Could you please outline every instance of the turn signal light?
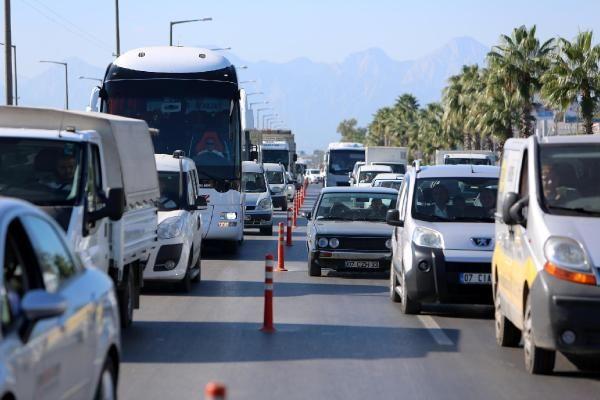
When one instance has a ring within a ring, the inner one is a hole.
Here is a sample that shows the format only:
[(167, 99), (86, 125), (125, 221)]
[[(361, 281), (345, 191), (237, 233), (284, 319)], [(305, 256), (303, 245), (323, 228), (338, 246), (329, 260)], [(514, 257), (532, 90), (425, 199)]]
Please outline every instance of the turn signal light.
[(560, 279), (577, 283), (584, 284), (592, 285), (596, 285), (596, 277), (592, 274), (586, 273), (576, 272), (561, 268), (554, 264), (547, 261), (544, 266), (545, 271), (557, 278)]

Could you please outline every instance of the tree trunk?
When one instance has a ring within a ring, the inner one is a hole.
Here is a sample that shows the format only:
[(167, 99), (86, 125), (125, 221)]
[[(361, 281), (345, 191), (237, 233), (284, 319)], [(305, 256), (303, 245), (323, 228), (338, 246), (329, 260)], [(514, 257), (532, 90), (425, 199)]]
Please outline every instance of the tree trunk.
[(465, 133), (463, 139), (463, 146), (465, 150), (472, 150), (472, 138), (470, 133)]
[(532, 135), (533, 131), (532, 130), (532, 120), (533, 118), (531, 114), (532, 107), (531, 103), (528, 103), (523, 106), (522, 112), (520, 116), (520, 136), (526, 138)]
[(485, 140), (485, 149), (489, 151), (493, 151), (493, 145), (494, 147), (493, 139), (491, 135), (486, 135)]

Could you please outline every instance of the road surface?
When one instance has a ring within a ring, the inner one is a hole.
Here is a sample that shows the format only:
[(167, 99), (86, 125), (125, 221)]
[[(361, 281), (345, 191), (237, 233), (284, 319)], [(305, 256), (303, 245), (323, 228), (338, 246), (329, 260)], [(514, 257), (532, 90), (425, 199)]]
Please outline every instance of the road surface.
[[(265, 237), (247, 230), (246, 239), (237, 256), (225, 256), (213, 245), (202, 257), (202, 281), (188, 294), (180, 294), (175, 289), (151, 287), (144, 294), (132, 328), (123, 333), (123, 356), (119, 386), (120, 399), (202, 399), (204, 385), (215, 379), (227, 385), (229, 399), (484, 399), (600, 399), (600, 375), (579, 373), (562, 355), (558, 357), (554, 376), (531, 376), (524, 371), (522, 349), (500, 349), (495, 343), (491, 309), (483, 307), (429, 307), (423, 316), (406, 316), (388, 299), (388, 276), (326, 276), (311, 279), (307, 274), (304, 220), (300, 220), (291, 249), (286, 247), (286, 272), (275, 273), (275, 334), (265, 334), (259, 331), (263, 315), (264, 257), (269, 251), (276, 255), (276, 237)], [(311, 186), (307, 207), (318, 192), (317, 186)], [(283, 221), (284, 214), (277, 212), (277, 219)]]

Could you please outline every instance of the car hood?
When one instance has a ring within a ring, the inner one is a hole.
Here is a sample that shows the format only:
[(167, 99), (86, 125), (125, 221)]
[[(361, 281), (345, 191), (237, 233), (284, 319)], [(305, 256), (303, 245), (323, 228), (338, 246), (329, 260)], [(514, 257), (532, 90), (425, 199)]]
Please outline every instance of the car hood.
[(383, 222), (355, 221), (315, 221), (315, 226), (317, 234), (324, 235), (362, 236), (391, 236), (393, 231), (393, 227)]
[(458, 222), (427, 222), (419, 221), (419, 226), (421, 226), (432, 229), (440, 233), (443, 237), (444, 249), (449, 250), (469, 250), (492, 251), (494, 247), (495, 227), (494, 223), (474, 223), (470, 222), (466, 223)]
[(258, 201), (268, 196), (266, 192), (254, 193), (250, 193), (246, 192), (245, 195), (245, 204), (246, 206), (250, 206), (257, 205)]
[(596, 217), (583, 217), (571, 216), (553, 215), (545, 214), (544, 219), (549, 236), (559, 236), (568, 237), (578, 241), (582, 244), (588, 255), (592, 264), (597, 267), (600, 267), (600, 247), (598, 243), (597, 235), (600, 230), (600, 218)]

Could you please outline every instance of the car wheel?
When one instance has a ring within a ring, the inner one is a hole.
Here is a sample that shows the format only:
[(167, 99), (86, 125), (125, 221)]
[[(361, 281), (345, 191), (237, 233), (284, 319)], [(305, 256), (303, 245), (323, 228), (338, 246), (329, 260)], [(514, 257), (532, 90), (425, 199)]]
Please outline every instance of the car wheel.
[(599, 372), (600, 370), (600, 356), (596, 355), (585, 355), (565, 354), (566, 358), (575, 365), (578, 369), (582, 371)]
[(261, 227), (260, 230), (260, 234), (270, 236), (272, 236), (273, 232), (273, 227), (272, 225), (268, 227)]
[(397, 303), (401, 301), (401, 298), (396, 291), (397, 286), (398, 288), (397, 277), (393, 264), (390, 267), (390, 273), (389, 294), (390, 298), (393, 302)]
[(133, 322), (134, 298), (134, 289), (133, 272), (131, 268), (128, 269), (125, 279), (126, 279), (123, 289), (122, 287), (118, 292), (119, 298), (119, 308), (121, 323), (121, 327), (124, 329), (128, 328)]
[(406, 282), (405, 273), (402, 269), (401, 280), (401, 311), (405, 314), (418, 314), (420, 311), (420, 304), (412, 299), (408, 296), (408, 292), (406, 289)]
[(113, 400), (117, 398), (116, 391), (117, 382), (116, 371), (114, 370), (114, 366), (112, 358), (108, 357), (104, 365), (101, 373), (100, 378), (94, 399), (97, 400)]
[(526, 307), (523, 325), (523, 343), (525, 366), (527, 371), (532, 374), (548, 374), (552, 372), (554, 368), (556, 353), (555, 351), (543, 349), (536, 346), (534, 342), (532, 320), (531, 306), (530, 297), (528, 297), (526, 303)]
[(320, 277), (321, 275), (321, 268), (313, 259), (309, 254), (308, 258), (308, 262), (309, 276), (314, 277)]
[(514, 347), (518, 346), (521, 338), (521, 331), (503, 314), (499, 297), (496, 287), (495, 291), (494, 302), (495, 311), (494, 313), (495, 319), (495, 335), (497, 344), (502, 347)]
[(193, 269), (198, 271), (197, 272), (197, 273), (192, 280), (195, 284), (196, 283), (201, 281), (201, 256), (199, 253), (197, 261)]

